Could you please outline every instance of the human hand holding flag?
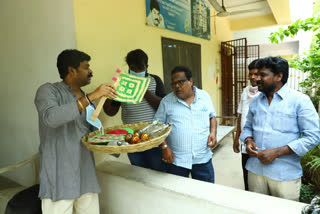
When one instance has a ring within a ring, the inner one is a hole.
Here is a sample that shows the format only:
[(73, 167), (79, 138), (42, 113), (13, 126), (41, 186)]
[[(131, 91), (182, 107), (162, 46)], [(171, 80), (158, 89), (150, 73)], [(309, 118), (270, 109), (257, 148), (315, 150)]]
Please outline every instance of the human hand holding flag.
[[(139, 77), (125, 73), (121, 73), (121, 69), (117, 69), (117, 75), (111, 79), (114, 81), (114, 87), (116, 88), (117, 96), (117, 97), (113, 99), (116, 101), (137, 104), (141, 103), (142, 100), (150, 83), (150, 78), (146, 77)], [(92, 115), (90, 119), (94, 122), (100, 113), (107, 97), (102, 97), (96, 109)]]
[[(99, 115), (105, 102), (107, 98), (108, 97), (102, 97), (100, 100), (98, 105), (97, 106), (90, 119), (93, 121), (95, 121)], [(119, 70), (118, 68), (116, 71), (116, 75), (111, 79), (114, 81), (114, 87), (117, 88), (118, 83), (119, 85), (119, 80), (120, 80), (119, 76), (121, 72), (120, 68)]]

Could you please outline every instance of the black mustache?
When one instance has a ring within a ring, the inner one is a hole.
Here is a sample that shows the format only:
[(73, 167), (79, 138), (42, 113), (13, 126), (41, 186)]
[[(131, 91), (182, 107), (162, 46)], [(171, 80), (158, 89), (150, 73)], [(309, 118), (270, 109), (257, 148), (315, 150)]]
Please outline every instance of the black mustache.
[(88, 77), (93, 77), (93, 75), (94, 74), (90, 73), (89, 72)]

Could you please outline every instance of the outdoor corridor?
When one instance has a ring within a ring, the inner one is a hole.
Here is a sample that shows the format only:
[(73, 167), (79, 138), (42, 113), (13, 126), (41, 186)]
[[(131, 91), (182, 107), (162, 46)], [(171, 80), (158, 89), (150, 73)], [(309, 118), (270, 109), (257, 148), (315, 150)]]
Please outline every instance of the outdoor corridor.
[(212, 160), (213, 160), (213, 164), (215, 172), (215, 183), (239, 189), (244, 189), (243, 178), (241, 164), (241, 153), (233, 153), (233, 142), (232, 135), (230, 134), (226, 137), (225, 137), (219, 146), (215, 148)]

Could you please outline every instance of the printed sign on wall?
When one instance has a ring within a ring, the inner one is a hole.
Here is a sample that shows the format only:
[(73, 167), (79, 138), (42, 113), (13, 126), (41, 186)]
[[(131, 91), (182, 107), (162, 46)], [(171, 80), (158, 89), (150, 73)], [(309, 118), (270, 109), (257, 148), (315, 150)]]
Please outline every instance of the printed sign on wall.
[(147, 24), (150, 25), (182, 33), (206, 39), (210, 40), (210, 6), (207, 0), (146, 0), (146, 6)]

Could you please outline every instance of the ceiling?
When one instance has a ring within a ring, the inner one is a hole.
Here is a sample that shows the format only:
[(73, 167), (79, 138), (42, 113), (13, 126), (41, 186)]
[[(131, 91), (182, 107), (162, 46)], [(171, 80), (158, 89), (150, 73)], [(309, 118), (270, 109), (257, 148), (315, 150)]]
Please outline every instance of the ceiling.
[[(228, 12), (232, 12), (246, 10), (252, 10), (252, 9), (256, 10), (255, 12), (251, 12), (235, 15), (231, 15), (228, 17), (230, 20), (235, 19), (246, 18), (250, 17), (259, 16), (270, 14), (272, 14), (272, 12), (268, 4), (267, 0), (224, 0), (224, 4)], [(221, 0), (217, 1), (221, 4)]]
[(225, 17), (229, 20), (231, 24), (231, 28), (233, 31), (240, 30), (270, 26), (277, 25), (285, 25), (291, 23), (291, 17), (290, 13), (289, 0), (224, 0), (225, 11), (222, 7), (222, 0), (208, 0), (215, 10), (217, 18), (224, 18), (220, 16), (226, 14)]

